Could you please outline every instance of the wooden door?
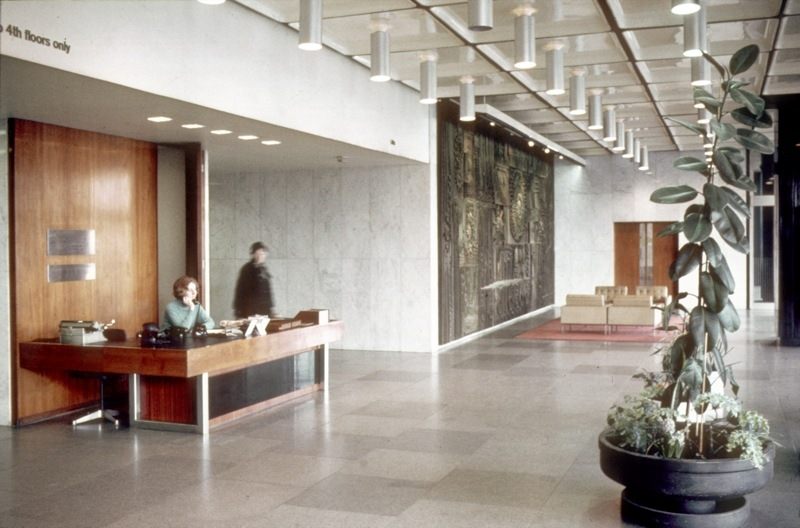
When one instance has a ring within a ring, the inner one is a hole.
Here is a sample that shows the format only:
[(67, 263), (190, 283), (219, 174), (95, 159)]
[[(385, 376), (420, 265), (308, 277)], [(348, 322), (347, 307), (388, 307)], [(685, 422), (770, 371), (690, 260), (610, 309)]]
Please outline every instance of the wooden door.
[(627, 286), (629, 293), (635, 292), (635, 288), (640, 282), (639, 250), (640, 240), (640, 232), (639, 223), (627, 222), (621, 222), (614, 225), (615, 276), (614, 285), (621, 286)]
[(677, 235), (662, 237), (656, 235), (672, 222), (619, 222), (614, 224), (615, 276), (615, 285), (628, 287), (629, 293), (634, 293), (637, 285), (667, 285), (673, 295), (677, 292), (677, 283), (673, 283), (669, 277), (669, 267), (676, 257), (678, 252), (678, 239)]

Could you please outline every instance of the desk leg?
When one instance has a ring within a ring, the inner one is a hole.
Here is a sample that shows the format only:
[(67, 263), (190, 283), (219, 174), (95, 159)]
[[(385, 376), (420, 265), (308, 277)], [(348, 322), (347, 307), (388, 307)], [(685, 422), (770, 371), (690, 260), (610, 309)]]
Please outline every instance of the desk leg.
[(315, 349), (315, 383), (318, 384), (323, 391), (327, 391), (329, 387), (329, 346), (327, 343), (320, 346)]
[(195, 377), (195, 412), (196, 420), (195, 424), (141, 419), (141, 379), (139, 374), (130, 374), (129, 379), (129, 402), (130, 424), (133, 427), (182, 432), (193, 432), (205, 435), (209, 433), (209, 404), (208, 373), (204, 373)]
[(196, 400), (197, 432), (206, 436), (209, 432), (209, 378), (208, 373), (204, 373), (196, 377)]
[(141, 404), (140, 395), (140, 375), (134, 373), (129, 375), (129, 421), (131, 426), (132, 426), (138, 423), (140, 418), (140, 402)]

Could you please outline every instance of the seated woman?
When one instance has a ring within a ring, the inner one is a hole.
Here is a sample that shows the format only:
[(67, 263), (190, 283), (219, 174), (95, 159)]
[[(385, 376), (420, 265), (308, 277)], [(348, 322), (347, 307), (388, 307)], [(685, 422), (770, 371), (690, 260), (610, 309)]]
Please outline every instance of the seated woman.
[(214, 328), (215, 324), (213, 320), (199, 303), (196, 299), (199, 290), (199, 286), (197, 280), (189, 276), (182, 276), (173, 283), (173, 293), (175, 300), (170, 301), (167, 305), (165, 310), (164, 319), (166, 328), (175, 327), (179, 327), (191, 330), (197, 325), (204, 325), (207, 331)]

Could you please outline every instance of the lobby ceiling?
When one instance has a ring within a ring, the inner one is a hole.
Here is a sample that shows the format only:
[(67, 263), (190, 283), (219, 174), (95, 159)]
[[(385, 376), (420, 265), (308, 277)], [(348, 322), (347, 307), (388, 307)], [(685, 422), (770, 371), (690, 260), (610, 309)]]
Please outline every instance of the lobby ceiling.
[[(472, 32), (468, 27), (468, 2), (456, 0), (323, 0), (322, 44), (368, 67), (370, 63), (370, 34), (377, 21), (388, 25), (390, 37), (390, 78), (418, 90), (420, 82), (420, 55), (429, 51), (438, 54), (438, 98), (458, 98), (461, 76), (468, 75), (474, 78), (476, 103), (493, 106), (538, 133), (581, 156), (609, 153), (613, 144), (602, 141), (602, 131), (588, 130), (588, 115), (570, 115), (569, 76), (575, 68), (586, 72), (586, 90), (602, 94), (603, 107), (610, 105), (616, 108), (616, 115), (652, 151), (701, 149), (702, 141), (695, 134), (668, 121), (667, 116), (695, 122), (698, 110), (693, 109), (690, 59), (683, 56), (683, 17), (670, 13), (671, 0), (494, 0), (492, 30)], [(800, 0), (706, 0), (708, 52), (725, 65), (734, 51), (747, 44), (757, 44), (762, 51), (756, 65), (741, 78), (751, 83), (751, 89), (766, 96), (800, 92)], [(536, 67), (526, 70), (514, 69), (514, 9), (524, 4), (535, 7)], [(298, 28), (299, 0), (233, 0), (239, 4), (290, 27)], [(545, 93), (547, 72), (544, 49), (554, 41), (564, 45), (564, 74), (567, 93), (558, 96)], [(712, 80), (718, 80), (718, 73), (712, 68)]]
[[(6, 56), (0, 56), (0, 118), (13, 117), (147, 141), (167, 146), (199, 142), (209, 153), (210, 170), (215, 174), (231, 174), (248, 172), (323, 169), (338, 168), (343, 166), (362, 167), (409, 164), (407, 159), (208, 108)], [(149, 115), (168, 115), (174, 118), (173, 124), (199, 122), (267, 139), (278, 138), (283, 142), (278, 146), (263, 146), (257, 141), (230, 141), (236, 134), (222, 136), (206, 133), (206, 129), (189, 129), (178, 126), (160, 127), (142, 118)], [(315, 156), (308, 156), (309, 151), (315, 152)]]

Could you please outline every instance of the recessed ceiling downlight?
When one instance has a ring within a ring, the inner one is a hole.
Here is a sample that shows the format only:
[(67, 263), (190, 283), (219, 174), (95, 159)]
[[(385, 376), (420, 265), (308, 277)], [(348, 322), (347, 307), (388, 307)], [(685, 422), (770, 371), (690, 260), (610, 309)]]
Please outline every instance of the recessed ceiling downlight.
[(218, 129), (216, 130), (209, 131), (212, 133), (210, 134), (221, 135), (225, 135), (233, 133), (229, 130), (223, 129)]
[(254, 140), (258, 139), (258, 136), (252, 135), (241, 135), (237, 137), (239, 138), (238, 139), (246, 141)]
[(165, 116), (152, 116), (147, 118), (147, 120), (152, 122), (159, 123), (167, 122), (172, 121), (172, 118)]
[(701, 9), (700, 0), (672, 0), (671, 13), (678, 15), (686, 15), (694, 13)]
[(204, 128), (204, 125), (195, 123), (189, 123), (181, 125), (183, 128), (190, 129), (197, 129)]
[(261, 141), (261, 144), (268, 146), (280, 145), (281, 143), (281, 141), (277, 140), (265, 140)]

